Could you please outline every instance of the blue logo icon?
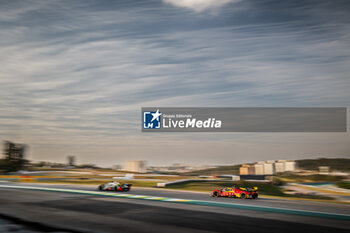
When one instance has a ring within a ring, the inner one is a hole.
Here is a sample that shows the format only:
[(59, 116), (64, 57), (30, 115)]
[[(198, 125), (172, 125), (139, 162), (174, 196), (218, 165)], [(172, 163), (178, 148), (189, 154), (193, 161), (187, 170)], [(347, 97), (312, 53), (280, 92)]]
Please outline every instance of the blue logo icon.
[(159, 109), (156, 110), (158, 111), (144, 111), (143, 114), (143, 128), (146, 129), (160, 129), (161, 127), (161, 114), (163, 114), (159, 112)]

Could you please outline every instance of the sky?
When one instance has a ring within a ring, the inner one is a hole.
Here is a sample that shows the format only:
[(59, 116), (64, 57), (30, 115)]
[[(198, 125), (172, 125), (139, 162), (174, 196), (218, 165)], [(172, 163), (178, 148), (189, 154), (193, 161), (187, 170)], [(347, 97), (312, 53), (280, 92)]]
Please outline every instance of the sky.
[(76, 155), (78, 164), (91, 163), (103, 166), (122, 164), (127, 160), (147, 160), (149, 165), (169, 165), (173, 163), (210, 164), (232, 164), (277, 159), (294, 159), (328, 157), (350, 158), (350, 134), (346, 133), (168, 133), (150, 134), (141, 132), (141, 107), (159, 106), (164, 107), (350, 107), (350, 3), (346, 0), (327, 1), (323, 0), (186, 0), (106, 0), (12, 1), (0, 0), (0, 140), (8, 140), (29, 145), (28, 159), (36, 161), (66, 162), (67, 155)]

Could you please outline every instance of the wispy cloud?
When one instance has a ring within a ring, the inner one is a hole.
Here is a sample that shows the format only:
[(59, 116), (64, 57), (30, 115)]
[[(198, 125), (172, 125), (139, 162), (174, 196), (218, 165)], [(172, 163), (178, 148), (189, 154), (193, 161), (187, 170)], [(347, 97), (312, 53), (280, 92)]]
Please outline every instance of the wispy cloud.
[(232, 3), (242, 1), (240, 0), (162, 0), (166, 3), (169, 3), (175, 6), (179, 7), (183, 7), (188, 8), (197, 12), (199, 12), (210, 9), (215, 9), (224, 5), (228, 3)]
[[(7, 4), (1, 3), (0, 14), (0, 139), (9, 139), (34, 145), (33, 158), (64, 156), (66, 152), (59, 148), (63, 145), (74, 147), (78, 154), (80, 144), (92, 147), (133, 145), (141, 150), (131, 151), (130, 157), (135, 156), (143, 150), (151, 150), (152, 141), (157, 140), (160, 144), (169, 145), (175, 140), (183, 144), (194, 142), (210, 141), (215, 144), (224, 141), (224, 148), (231, 148), (233, 140), (247, 143), (248, 137), (234, 134), (219, 135), (145, 135), (140, 133), (140, 110), (142, 106), (220, 106), (224, 107), (265, 106), (349, 106), (349, 102), (350, 24), (349, 16), (343, 12), (346, 7), (321, 1), (316, 4), (304, 5), (300, 2), (291, 5), (279, 2), (241, 1), (239, 9), (221, 7), (218, 15), (209, 19), (198, 14), (158, 1), (136, 1), (132, 3), (112, 3), (108, 6), (91, 1), (54, 1), (50, 2), (32, 1), (28, 4), (20, 1), (11, 1)], [(206, 1), (207, 5), (214, 8), (225, 3), (229, 5), (237, 1)], [(281, 135), (273, 139), (277, 141), (288, 141), (289, 137)], [(111, 155), (115, 149), (100, 149), (104, 152)], [(54, 145), (44, 150), (45, 144)], [(330, 134), (330, 141), (336, 141)], [(221, 153), (231, 153), (227, 150)]]

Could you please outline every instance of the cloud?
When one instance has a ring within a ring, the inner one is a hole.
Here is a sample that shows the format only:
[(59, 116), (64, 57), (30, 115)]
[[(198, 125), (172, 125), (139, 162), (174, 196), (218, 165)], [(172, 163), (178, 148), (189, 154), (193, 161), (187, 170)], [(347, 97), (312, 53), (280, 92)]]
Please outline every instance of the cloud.
[[(247, 8), (233, 14), (234, 9), (227, 7), (225, 13), (214, 18), (197, 17), (177, 7), (162, 7), (161, 1), (150, 1), (141, 5), (115, 1), (115, 5), (93, 4), (89, 1), (64, 1), (52, 2), (35, 1), (27, 6), (21, 1), (19, 7), (14, 0), (12, 5), (0, 8), (0, 53), (4, 59), (0, 60), (0, 140), (8, 139), (33, 145), (33, 159), (55, 159), (71, 152), (63, 146), (75, 146), (73, 152), (82, 157), (84, 153), (79, 146), (90, 145), (95, 154), (111, 154), (105, 161), (114, 161), (114, 149), (119, 152), (118, 156), (135, 156), (146, 150), (151, 155), (152, 142), (165, 146), (165, 150), (175, 147), (176, 141), (187, 149), (182, 152), (190, 154), (192, 144), (202, 147), (200, 143), (217, 146), (220, 142), (225, 141), (223, 148), (231, 148), (233, 140), (247, 143), (249, 136), (238, 134), (189, 134), (145, 135), (140, 132), (140, 110), (142, 106), (197, 107), (206, 106), (210, 107), (305, 106), (349, 106), (350, 92), (349, 72), (350, 50), (349, 43), (350, 39), (349, 20), (342, 10), (332, 10), (332, 17), (325, 7), (312, 5), (304, 8), (295, 8), (284, 6), (275, 9), (275, 4), (267, 4), (266, 8), (274, 10), (267, 15), (261, 5), (248, 4)], [(201, 10), (203, 6), (217, 7), (229, 1), (216, 0), (200, 5), (196, 9)], [(214, 157), (222, 162), (230, 162), (231, 150), (220, 149), (220, 154), (227, 154), (226, 159)], [(281, 135), (269, 140), (279, 143), (284, 140), (289, 142), (287, 136)], [(259, 137), (253, 145), (266, 143), (266, 137)], [(325, 137), (320, 146), (320, 151), (329, 146)], [(203, 1), (175, 1), (179, 3), (190, 3)], [(130, 147), (124, 151), (118, 151), (118, 147)], [(341, 139), (329, 137), (343, 145)], [(292, 143), (290, 154), (295, 153)], [(311, 144), (312, 136), (305, 140)], [(198, 161), (208, 155), (198, 156)], [(44, 150), (46, 143), (51, 146)], [(301, 135), (300, 142), (306, 138)], [(110, 149), (111, 144), (117, 148)]]
[(201, 12), (206, 10), (220, 7), (228, 3), (238, 2), (242, 0), (162, 0), (166, 3), (169, 3), (175, 6), (179, 7), (183, 7), (191, 9), (197, 12)]

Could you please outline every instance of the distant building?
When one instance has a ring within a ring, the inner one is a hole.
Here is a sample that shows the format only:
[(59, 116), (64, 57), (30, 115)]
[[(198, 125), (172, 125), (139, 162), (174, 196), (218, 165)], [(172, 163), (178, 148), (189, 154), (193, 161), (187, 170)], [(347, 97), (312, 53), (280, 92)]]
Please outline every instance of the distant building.
[(239, 174), (242, 175), (249, 175), (249, 165), (242, 165), (239, 169)]
[(272, 160), (269, 160), (265, 162), (257, 162), (256, 164), (252, 165), (248, 165), (246, 164), (241, 166), (239, 170), (240, 175), (254, 175), (258, 176), (265, 175), (269, 176), (270, 175), (275, 175), (276, 173), (291, 172), (295, 171), (296, 169), (296, 162), (293, 160), (280, 160), (276, 161)]
[(274, 161), (268, 161), (264, 163), (263, 162), (264, 170), (264, 175), (274, 175), (276, 173)]
[(278, 160), (275, 164), (276, 173), (288, 172), (292, 172), (296, 170), (296, 162), (293, 160)]
[(146, 161), (140, 160), (136, 161), (126, 161), (125, 165), (124, 170), (129, 171), (141, 173), (145, 173), (147, 168), (146, 163)]
[(291, 172), (296, 170), (297, 169), (297, 165), (295, 161), (293, 160), (287, 160), (285, 163), (285, 171), (287, 172)]
[(253, 165), (249, 165), (248, 164), (244, 165), (241, 166), (243, 167), (240, 167), (240, 171), (239, 169), (240, 175), (255, 175), (255, 167)]
[(285, 164), (286, 166), (286, 160), (280, 160), (276, 162), (275, 165), (275, 169), (276, 173), (282, 173), (286, 171)]
[(5, 156), (5, 159), (8, 160), (12, 161), (15, 160), (23, 160), (25, 156), (25, 154), (27, 147), (25, 144), (13, 143), (9, 141), (4, 141), (3, 148), (3, 152)]
[(4, 159), (7, 163), (7, 165), (1, 167), (1, 170), (3, 170), (7, 172), (12, 172), (17, 171), (23, 169), (27, 162), (24, 158), (25, 158), (25, 154), (27, 149), (27, 146), (23, 144), (15, 143), (8, 141), (4, 141), (3, 145), (3, 149)]
[(264, 164), (262, 163), (258, 163), (254, 165), (255, 169), (255, 175), (262, 175), (266, 174), (264, 172)]
[(248, 171), (249, 171), (249, 175), (255, 175), (255, 167), (253, 166), (249, 166)]
[(67, 156), (67, 158), (68, 166), (73, 167), (75, 166), (76, 159), (75, 156), (71, 155)]

